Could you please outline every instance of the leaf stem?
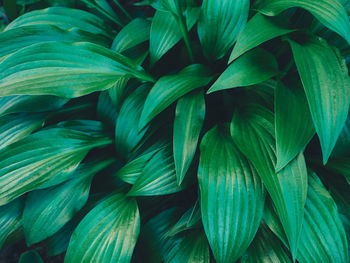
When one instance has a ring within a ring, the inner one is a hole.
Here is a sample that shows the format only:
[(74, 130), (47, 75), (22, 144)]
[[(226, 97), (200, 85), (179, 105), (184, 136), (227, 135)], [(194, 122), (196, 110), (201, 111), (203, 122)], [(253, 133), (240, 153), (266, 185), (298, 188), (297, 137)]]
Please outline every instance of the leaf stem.
[(184, 21), (183, 17), (181, 17), (177, 19), (181, 32), (184, 38), (184, 40), (187, 50), (189, 54), (190, 59), (193, 64), (194, 60), (192, 49), (190, 43), (189, 37), (189, 33), (187, 29), (187, 27)]

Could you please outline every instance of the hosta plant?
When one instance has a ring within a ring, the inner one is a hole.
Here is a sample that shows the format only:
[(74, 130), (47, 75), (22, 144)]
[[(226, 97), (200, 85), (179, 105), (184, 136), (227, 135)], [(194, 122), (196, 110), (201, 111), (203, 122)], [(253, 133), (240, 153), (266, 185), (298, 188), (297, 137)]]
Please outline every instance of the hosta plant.
[(44, 0), (20, 1), (3, 1), (4, 18), (0, 40), (0, 247), (5, 248), (24, 239), (29, 250), (20, 257), (20, 262), (42, 262), (38, 253), (52, 256), (64, 254), (64, 263), (104, 262), (192, 262), (201, 263), (318, 262), (349, 263), (350, 211), (350, 85), (347, 65), (350, 58), (350, 0), (151, 0), (140, 2), (133, 1), (79, 0), (73, 1)]

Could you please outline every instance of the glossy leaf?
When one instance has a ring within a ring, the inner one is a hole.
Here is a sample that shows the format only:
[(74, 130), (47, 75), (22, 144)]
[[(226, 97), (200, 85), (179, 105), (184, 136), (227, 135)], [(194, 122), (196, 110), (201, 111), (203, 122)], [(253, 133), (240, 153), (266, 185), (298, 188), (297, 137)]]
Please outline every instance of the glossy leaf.
[(100, 161), (93, 161), (88, 163), (84, 163), (79, 166), (72, 176), (70, 180), (58, 186), (30, 192), (27, 197), (23, 214), (23, 219), (22, 221), (24, 232), (28, 246), (41, 241), (54, 234), (78, 212), (85, 204), (88, 198), (89, 194), (92, 177), (99, 171), (111, 164), (113, 160), (109, 159), (107, 159)]
[(216, 0), (204, 0), (202, 5), (200, 18), (198, 24), (198, 34), (205, 56), (211, 60), (219, 59), (226, 55), (226, 54), (233, 45), (237, 37), (237, 36), (244, 27), (248, 19), (249, 5), (249, 0), (234, 1)]
[(174, 124), (174, 135), (173, 139), (174, 157), (177, 179), (179, 186), (183, 180), (191, 164), (195, 154), (199, 137), (203, 124), (205, 116), (205, 101), (203, 91), (196, 91), (187, 95), (186, 95), (177, 102)]
[(121, 30), (115, 38), (112, 45), (111, 49), (116, 51), (120, 53), (139, 44), (148, 40), (149, 40), (150, 36), (150, 32), (151, 24), (148, 20), (141, 18), (136, 18), (124, 27)]
[(74, 232), (70, 241), (64, 263), (105, 262), (115, 262), (126, 263), (130, 262), (133, 251), (138, 237), (140, 226), (140, 221), (137, 203), (135, 199), (128, 198), (122, 193), (113, 193), (102, 200), (88, 213), (80, 223)]
[(269, 110), (257, 105), (250, 105), (240, 111), (235, 112), (231, 125), (231, 134), (235, 143), (243, 154), (253, 163), (259, 174), (276, 207), (278, 215), (281, 220), (285, 233), (286, 233), (293, 258), (297, 256), (297, 248), (303, 220), (305, 203), (307, 191), (307, 173), (305, 161), (302, 152), (284, 168), (276, 174), (275, 169), (276, 160), (275, 141), (274, 116)]
[(0, 149), (4, 148), (4, 147), (21, 139), (24, 138), (33, 132), (37, 130), (43, 126), (45, 121), (45, 116), (40, 114), (38, 115), (33, 115), (20, 114), (18, 115), (9, 115), (0, 117)]
[(147, 125), (153, 118), (165, 109), (171, 104), (184, 95), (195, 89), (206, 86), (212, 78), (209, 73), (207, 68), (203, 66), (198, 64), (194, 64), (187, 67), (175, 75), (165, 76), (161, 78), (155, 83), (153, 87), (149, 93), (144, 105), (144, 107), (140, 118), (139, 129), (141, 129)]
[(272, 39), (289, 33), (295, 30), (288, 29), (282, 26), (261, 14), (258, 13), (250, 19), (244, 28), (238, 36), (237, 41), (230, 56), (229, 63), (230, 63), (237, 58), (248, 51), (258, 46), (263, 43)]
[(175, 167), (172, 152), (170, 146), (169, 146), (158, 151), (148, 162), (144, 168), (141, 174), (137, 179), (130, 191), (128, 193), (129, 196), (143, 196), (164, 195), (178, 192), (184, 189), (186, 185), (182, 184), (180, 187), (177, 182)]
[(81, 96), (96, 91), (108, 89), (121, 77), (129, 75), (145, 80), (151, 80), (151, 77), (146, 74), (142, 68), (127, 58), (121, 55), (96, 44), (86, 43), (47, 42), (29, 46), (14, 53), (4, 59), (0, 65), (0, 96), (19, 95), (55, 95), (69, 98)]
[(71, 174), (88, 152), (90, 149), (107, 145), (111, 143), (110, 139), (102, 137), (93, 137), (81, 132), (58, 128), (54, 128), (38, 132), (27, 137), (0, 150), (0, 204), (3, 205), (11, 201), (29, 191), (42, 187), (46, 187), (63, 182), (68, 179)]
[(323, 162), (326, 163), (332, 151), (345, 123), (348, 113), (350, 102), (350, 85), (347, 66), (337, 50), (331, 47), (322, 39), (312, 39), (307, 42), (302, 44), (289, 40), (293, 53), (296, 65), (304, 87), (315, 128), (320, 140), (323, 156)]
[(17, 199), (5, 205), (1, 206), (0, 207), (0, 248), (1, 250), (6, 240), (9, 236), (9, 235), (21, 227), (21, 219), (23, 208), (24, 207), (23, 200), (19, 199)]
[(285, 86), (284, 84), (280, 82), (275, 90), (275, 119), (276, 141), (276, 153), (277, 161), (275, 169), (278, 171), (284, 167), (301, 152), (302, 152), (315, 133), (315, 131), (305, 94), (301, 85), (296, 84), (290, 87)]
[(341, 3), (337, 0), (321, 0), (317, 1), (311, 0), (263, 0), (258, 7), (259, 11), (264, 14), (270, 16), (274, 16), (279, 14), (285, 10), (294, 7), (299, 7), (304, 9), (310, 12), (314, 16), (324, 25), (337, 33), (347, 40), (350, 45), (350, 26), (349, 22), (348, 17), (344, 8)]
[(217, 262), (235, 262), (246, 250), (253, 239), (258, 229), (262, 217), (265, 197), (265, 193), (263, 185), (255, 169), (252, 165), (239, 151), (229, 134), (229, 130), (227, 126), (221, 128), (216, 126), (205, 135), (200, 146), (200, 162), (198, 170), (198, 176), (201, 198), (201, 208), (202, 220), (207, 237), (215, 258)]
[(234, 88), (242, 86), (247, 86), (257, 84), (265, 81), (269, 79), (278, 74), (278, 65), (276, 60), (274, 56), (268, 52), (260, 48), (257, 48), (243, 55), (235, 61), (225, 70), (207, 92), (210, 93), (226, 89)]
[(29, 250), (29, 251), (22, 253), (18, 262), (19, 263), (44, 263), (40, 256), (36, 250)]

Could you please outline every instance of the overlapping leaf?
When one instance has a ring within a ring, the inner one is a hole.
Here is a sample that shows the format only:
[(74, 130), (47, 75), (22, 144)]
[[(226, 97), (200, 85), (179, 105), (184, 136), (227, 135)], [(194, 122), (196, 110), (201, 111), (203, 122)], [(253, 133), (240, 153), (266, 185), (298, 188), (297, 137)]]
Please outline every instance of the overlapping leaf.
[(18, 262), (21, 263), (44, 263), (44, 262), (37, 251), (35, 250), (29, 250), (29, 251), (22, 253)]

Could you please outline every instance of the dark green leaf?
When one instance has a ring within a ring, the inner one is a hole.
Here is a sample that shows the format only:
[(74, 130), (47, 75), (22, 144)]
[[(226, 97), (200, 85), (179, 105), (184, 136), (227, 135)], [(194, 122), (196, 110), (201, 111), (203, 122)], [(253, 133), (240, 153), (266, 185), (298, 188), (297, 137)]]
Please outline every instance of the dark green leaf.
[(36, 250), (29, 250), (29, 251), (22, 253), (18, 262), (19, 263), (44, 263), (40, 256)]
[(68, 121), (64, 121), (57, 124), (57, 127), (70, 129), (83, 132), (93, 136), (99, 136), (103, 134), (109, 135), (109, 132), (103, 123), (99, 121), (91, 120), (66, 120)]
[(203, 91), (196, 91), (187, 95), (186, 95), (177, 102), (174, 124), (174, 136), (173, 140), (174, 156), (177, 179), (178, 184), (180, 185), (188, 170), (194, 157), (197, 147), (197, 145), (205, 116), (205, 101)]
[(70, 241), (64, 263), (88, 263), (93, 262), (106, 263), (110, 262), (129, 263), (138, 237), (140, 226), (140, 221), (137, 203), (135, 199), (125, 197), (124, 193), (113, 193), (100, 201), (98, 205), (89, 212), (80, 223), (74, 232)]
[(225, 56), (236, 40), (237, 36), (244, 27), (248, 19), (249, 5), (249, 0), (232, 1), (218, 0), (204, 0), (202, 5), (200, 18), (198, 24), (198, 33), (204, 53), (210, 60), (219, 59)]
[(336, 144), (332, 153), (331, 158), (336, 158), (341, 157), (350, 156), (350, 117), (348, 114), (348, 116), (342, 131), (340, 134)]
[(298, 242), (301, 230), (304, 213), (304, 208), (307, 192), (307, 173), (305, 161), (302, 152), (283, 169), (276, 174), (275, 169), (276, 159), (274, 117), (271, 111), (257, 105), (250, 105), (245, 108), (235, 112), (231, 125), (231, 134), (235, 143), (241, 151), (253, 164), (257, 170), (276, 207), (278, 214), (280, 218), (285, 232), (287, 236), (293, 258), (297, 255)]
[(220, 76), (217, 80), (211, 87), (207, 92), (210, 93), (221, 90), (233, 88), (243, 86), (247, 86), (257, 84), (265, 81), (278, 74), (278, 65), (276, 60), (274, 56), (270, 53), (260, 48), (257, 48), (243, 55), (231, 64)]
[(200, 148), (200, 162), (198, 170), (198, 178), (201, 196), (201, 208), (202, 220), (207, 237), (215, 258), (217, 262), (235, 262), (246, 250), (253, 239), (260, 224), (263, 212), (265, 197), (264, 187), (255, 169), (243, 155), (239, 151), (229, 134), (229, 128), (226, 126), (221, 128), (216, 126), (206, 134), (201, 143)]
[(311, 39), (305, 43), (299, 44), (291, 40), (289, 40), (297, 67), (304, 87), (315, 128), (320, 140), (323, 156), (323, 162), (326, 163), (332, 151), (345, 123), (348, 114), (350, 102), (350, 85), (347, 67), (344, 60), (340, 55), (338, 50), (329, 46), (323, 39)]
[(350, 157), (340, 157), (338, 158), (334, 158), (329, 161), (326, 166), (328, 169), (336, 173), (340, 174), (344, 176), (350, 185)]

